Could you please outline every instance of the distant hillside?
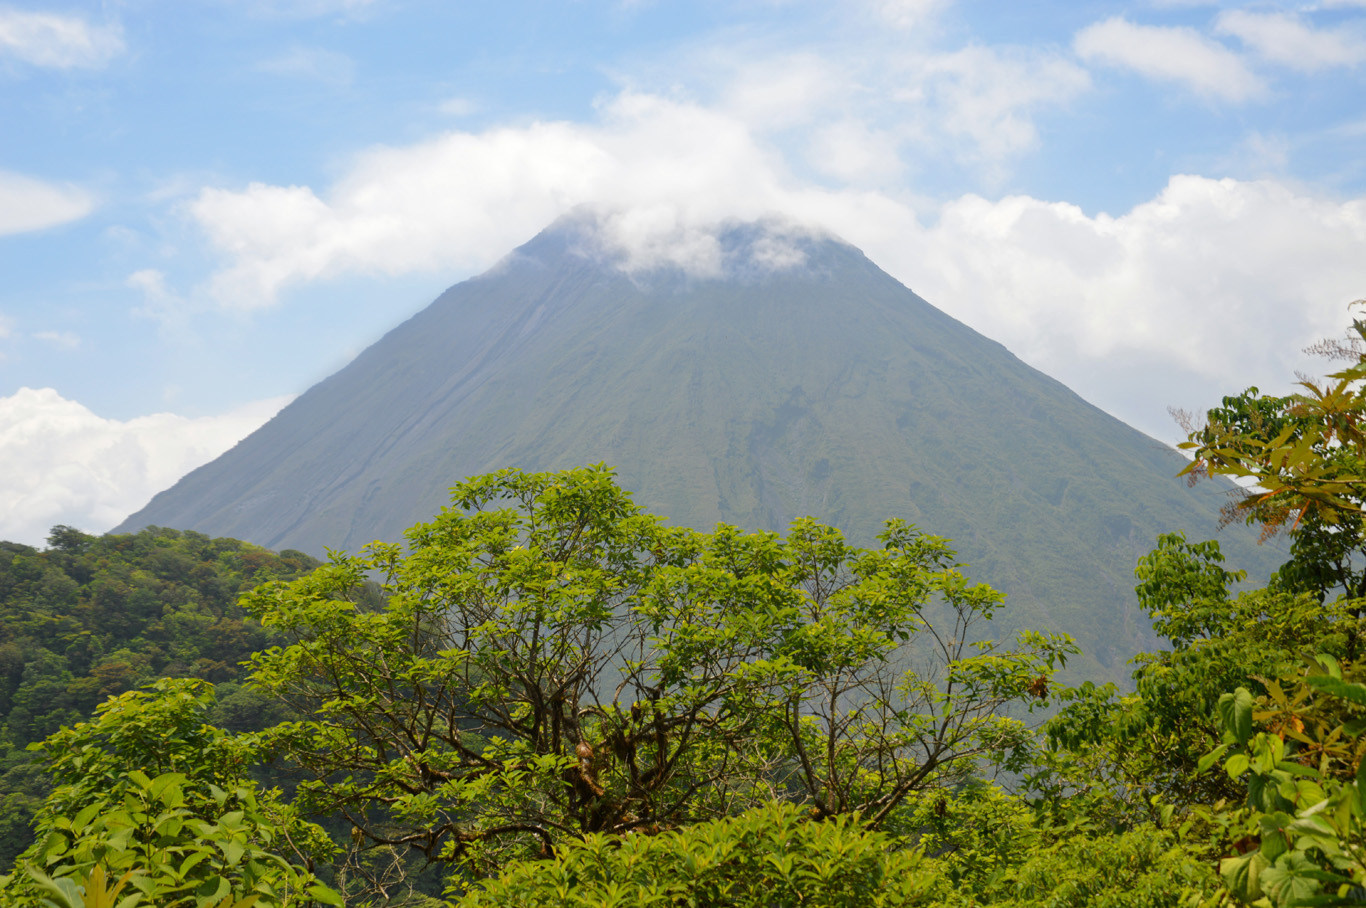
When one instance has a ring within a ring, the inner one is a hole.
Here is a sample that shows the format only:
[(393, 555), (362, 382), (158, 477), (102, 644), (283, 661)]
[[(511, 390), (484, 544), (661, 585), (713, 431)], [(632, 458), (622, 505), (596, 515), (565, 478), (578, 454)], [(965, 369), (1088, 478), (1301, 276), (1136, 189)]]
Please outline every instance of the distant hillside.
[(263, 629), (236, 604), (241, 594), (268, 580), (290, 580), (315, 568), (319, 562), (300, 552), (271, 553), (248, 543), (167, 529), (146, 530), (137, 534), (96, 537), (58, 526), (46, 550), (0, 540), (0, 873), (7, 872), (14, 858), (31, 840), (30, 820), (49, 784), (36, 771), (26, 747), (59, 729), (89, 718), (99, 702), (161, 677), (197, 677), (220, 683), (217, 721), (234, 729), (278, 718), (278, 707), (235, 683), (243, 673), (240, 663), (269, 642)]
[[(1153, 639), (1131, 592), (1133, 564), (1161, 531), (1184, 530), (1197, 539), (1214, 536), (1223, 492), (1211, 484), (1187, 489), (1178, 453), (1112, 418), (989, 340), (926, 303), (845, 242), (772, 224), (738, 225), (719, 234), (724, 273), (708, 279), (670, 268), (629, 275), (600, 252), (589, 216), (558, 221), (486, 274), (453, 287), (215, 461), (193, 472), (119, 526), (120, 533), (154, 523), (322, 554), (325, 547), (353, 550), (374, 539), (392, 540), (446, 503), (446, 489), (461, 477), (506, 466), (540, 469), (606, 461), (646, 508), (678, 524), (709, 528), (719, 521), (780, 531), (795, 517), (812, 514), (868, 544), (887, 517), (898, 516), (954, 541), (976, 577), (1010, 593), (1012, 623), (1068, 630), (1115, 677), (1128, 657)], [(1221, 535), (1233, 563), (1263, 575), (1273, 562), (1244, 532), (1232, 527)]]

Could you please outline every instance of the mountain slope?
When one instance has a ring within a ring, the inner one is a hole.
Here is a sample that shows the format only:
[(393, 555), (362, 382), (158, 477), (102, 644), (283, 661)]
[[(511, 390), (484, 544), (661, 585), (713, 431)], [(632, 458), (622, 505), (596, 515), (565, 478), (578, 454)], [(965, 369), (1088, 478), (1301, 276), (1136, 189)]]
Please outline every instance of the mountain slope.
[[(1131, 593), (1133, 563), (1159, 532), (1181, 529), (1200, 539), (1215, 534), (1220, 492), (1175, 480), (1180, 455), (1107, 415), (989, 340), (929, 305), (845, 243), (768, 224), (733, 226), (717, 238), (724, 268), (703, 278), (672, 267), (628, 273), (602, 252), (590, 219), (568, 218), (549, 228), (486, 274), (457, 285), (301, 397), (235, 448), (181, 480), (118, 528), (120, 533), (152, 524), (243, 538), (272, 548), (354, 549), (374, 539), (392, 540), (446, 503), (446, 488), (464, 476), (506, 466), (545, 469), (601, 461), (615, 465), (640, 504), (678, 524), (709, 528), (719, 521), (780, 531), (795, 517), (812, 514), (868, 544), (887, 517), (898, 516), (953, 539), (975, 576), (1011, 594), (1015, 623), (1049, 625), (1074, 633), (1101, 664), (1116, 665), (1151, 638)], [(1226, 532), (1234, 563), (1265, 570), (1266, 554)]]

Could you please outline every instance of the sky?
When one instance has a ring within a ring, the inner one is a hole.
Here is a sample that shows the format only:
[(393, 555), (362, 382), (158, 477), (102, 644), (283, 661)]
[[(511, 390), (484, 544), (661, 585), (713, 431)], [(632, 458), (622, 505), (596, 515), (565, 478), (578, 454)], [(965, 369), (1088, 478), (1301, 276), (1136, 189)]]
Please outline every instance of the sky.
[(645, 250), (682, 249), (726, 220), (780, 216), (835, 232), (919, 294), (1127, 423), (1172, 444), (1181, 436), (1167, 409), (1202, 410), (1251, 385), (1275, 392), (1329, 368), (1302, 349), (1347, 328), (1351, 301), (1366, 296), (1366, 0), (1255, 3), (917, 0), (591, 0), (459, 4), (441, 0), (0, 0), (0, 538), (40, 545), (54, 524), (103, 533), (191, 469), (215, 457), (449, 286), (486, 269), (564, 212), (585, 204), (614, 213), (619, 242)]

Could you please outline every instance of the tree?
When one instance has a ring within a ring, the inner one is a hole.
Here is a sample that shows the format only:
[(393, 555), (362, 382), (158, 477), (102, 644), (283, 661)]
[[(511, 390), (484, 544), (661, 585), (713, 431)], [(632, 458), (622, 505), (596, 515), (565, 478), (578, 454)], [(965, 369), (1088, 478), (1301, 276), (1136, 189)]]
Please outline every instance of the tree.
[[(1221, 475), (1255, 483), (1226, 512), (1227, 518), (1260, 524), (1267, 536), (1286, 529), (1292, 537), (1291, 559), (1278, 573), (1278, 582), (1289, 590), (1314, 592), (1321, 600), (1336, 589), (1357, 600), (1366, 598), (1366, 562), (1362, 559), (1366, 534), (1362, 511), (1366, 498), (1366, 360), (1366, 320), (1354, 318), (1347, 342), (1325, 341), (1309, 350), (1350, 362), (1321, 382), (1300, 381), (1301, 391), (1285, 396), (1263, 395), (1254, 386), (1208, 411), (1204, 425), (1190, 430), (1187, 441), (1180, 445), (1194, 457), (1183, 473), (1190, 476)], [(1366, 306), (1366, 299), (1352, 305)]]
[(1219, 866), (1223, 887), (1201, 907), (1233, 903), (1282, 908), (1304, 905), (1360, 905), (1366, 881), (1366, 761), (1366, 684), (1360, 683), (1362, 668), (1318, 653), (1294, 671), (1266, 682), (1266, 692), (1258, 698), (1244, 686), (1225, 694), (1217, 705), (1224, 743), (1204, 757), (1202, 770), (1221, 760), (1224, 775), (1240, 784), (1246, 795), (1231, 805), (1217, 805), (1212, 813), (1231, 846)]
[(1262, 679), (1276, 677), (1296, 667), (1305, 646), (1343, 657), (1350, 643), (1352, 622), (1344, 602), (1320, 603), (1313, 595), (1280, 589), (1232, 590), (1244, 573), (1225, 569), (1217, 541), (1189, 542), (1182, 534), (1163, 534), (1152, 552), (1140, 559), (1136, 569), (1138, 601), (1168, 645), (1159, 651), (1134, 657), (1133, 694), (1121, 695), (1112, 684), (1100, 688), (1089, 683), (1058, 693), (1066, 707), (1045, 725), (1048, 745), (1036, 783), (1075, 798), (1080, 794), (1094, 795), (1091, 812), (1126, 824), (1141, 820), (1160, 821), (1164, 809), (1186, 812), (1197, 806), (1242, 796), (1239, 785), (1225, 777), (1197, 771), (1203, 757), (1221, 741), (1214, 707), (1226, 692), (1241, 685), (1262, 692)]
[[(786, 538), (721, 526), (711, 534), (667, 527), (637, 507), (603, 467), (540, 474), (505, 471), (471, 479), (453, 489), (453, 507), (407, 533), (407, 548), (375, 543), (355, 556), (333, 553), (331, 562), (304, 579), (261, 587), (245, 603), (264, 625), (292, 641), (254, 656), (253, 681), (310, 718), (268, 733), (272, 750), (310, 775), (298, 796), (310, 810), (344, 813), (362, 841), (415, 848), (429, 858), (488, 868), (509, 856), (543, 854), (589, 833), (655, 832), (726, 815), (775, 799), (800, 803), (815, 817), (858, 815), (871, 827), (886, 822), (910, 794), (962, 781), (982, 756), (1008, 754), (1026, 738), (1022, 722), (1001, 716), (1002, 706), (1046, 699), (1052, 671), (1075, 649), (1068, 638), (1024, 632), (1012, 648), (980, 638), (979, 623), (1001, 607), (1001, 594), (963, 578), (945, 541), (892, 521), (876, 550), (853, 548), (836, 531), (804, 519)], [(382, 608), (364, 584), (373, 575), (383, 582)]]
[[(154, 527), (135, 534), (94, 537), (65, 526), (52, 527), (47, 550), (0, 542), (0, 830), (0, 873), (5, 873), (30, 842), (32, 814), (47, 794), (46, 776), (27, 765), (32, 754), (25, 748), (63, 727), (89, 718), (101, 700), (170, 676), (192, 676), (216, 682), (240, 679), (242, 661), (266, 643), (265, 631), (236, 604), (239, 594), (270, 578), (286, 579), (310, 570), (319, 563), (297, 552), (277, 555), (244, 542)], [(241, 705), (228, 689), (225, 708)], [(246, 709), (238, 709), (238, 719), (251, 719)]]
[(1284, 531), (1291, 536), (1291, 555), (1265, 588), (1234, 594), (1231, 588), (1246, 576), (1225, 569), (1217, 541), (1190, 543), (1180, 534), (1166, 534), (1137, 567), (1139, 601), (1171, 648), (1136, 657), (1135, 694), (1122, 698), (1114, 688), (1085, 685), (1064, 695), (1071, 703), (1047, 726), (1056, 773), (1067, 776), (1067, 785), (1088, 789), (1099, 785), (1110, 799), (1155, 812), (1158, 803), (1183, 809), (1241, 795), (1236, 781), (1196, 771), (1202, 757), (1220, 741), (1213, 707), (1223, 694), (1239, 685), (1264, 694), (1263, 679), (1279, 677), (1298, 663), (1304, 648), (1351, 661), (1357, 649), (1366, 588), (1366, 528), (1362, 521), (1366, 482), (1366, 321), (1356, 319), (1349, 343), (1322, 343), (1314, 350), (1354, 362), (1322, 383), (1301, 381), (1302, 392), (1282, 397), (1263, 395), (1254, 387), (1208, 411), (1202, 427), (1191, 427), (1184, 447), (1194, 458), (1182, 473), (1193, 478), (1220, 475), (1253, 482), (1225, 509), (1225, 519), (1260, 524), (1266, 537)]
[[(1289, 532), (1292, 555), (1264, 588), (1233, 595), (1228, 587), (1243, 576), (1223, 569), (1217, 543), (1189, 543), (1181, 536), (1161, 537), (1158, 549), (1139, 563), (1139, 599), (1172, 647), (1169, 652), (1139, 656), (1132, 698), (1086, 691), (1050, 725), (1050, 737), (1065, 753), (1056, 761), (1066, 769), (1086, 740), (1099, 742), (1090, 763), (1121, 777), (1125, 786), (1151, 792), (1187, 814), (1181, 830), (1203, 829), (1206, 843), (1219, 846), (1222, 886), (1191, 904), (1269, 906), (1359, 904), (1366, 877), (1366, 719), (1366, 686), (1353, 656), (1358, 648), (1366, 587), (1366, 539), (1362, 519), (1366, 478), (1366, 321), (1356, 319), (1347, 343), (1327, 342), (1310, 349), (1352, 361), (1321, 384), (1304, 379), (1301, 392), (1277, 398), (1251, 388), (1208, 412), (1204, 426), (1191, 429), (1184, 448), (1194, 453), (1187, 476), (1224, 475), (1251, 482), (1225, 515), (1263, 526), (1264, 535)], [(1223, 772), (1208, 772), (1221, 758)]]
[(47, 538), (49, 548), (59, 551), (78, 555), (88, 549), (95, 538), (72, 527), (64, 525), (57, 525), (52, 528)]
[(114, 904), (113, 894), (124, 908), (142, 905), (170, 908), (254, 902), (263, 907), (341, 902), (334, 893), (316, 881), (307, 867), (332, 849), (319, 827), (304, 821), (273, 792), (262, 792), (244, 773), (254, 755), (249, 745), (203, 722), (213, 702), (212, 686), (201, 681), (166, 679), (149, 691), (130, 692), (106, 701), (94, 719), (57, 732), (40, 745), (41, 756), (55, 787), (37, 816), (38, 838), (19, 858), (17, 871), (0, 879), (0, 901), (17, 907), (44, 904)]

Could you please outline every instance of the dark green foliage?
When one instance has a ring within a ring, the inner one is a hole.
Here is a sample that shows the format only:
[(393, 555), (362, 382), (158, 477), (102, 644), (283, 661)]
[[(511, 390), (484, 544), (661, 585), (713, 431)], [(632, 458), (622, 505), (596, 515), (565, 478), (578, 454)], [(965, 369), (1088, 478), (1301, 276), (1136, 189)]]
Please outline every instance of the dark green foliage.
[(1054, 804), (1033, 800), (980, 780), (954, 791), (920, 799), (903, 812), (896, 830), (903, 847), (913, 847), (929, 857), (921, 867), (933, 875), (934, 905), (1071, 908), (1177, 908), (1189, 893), (1209, 891), (1216, 887), (1214, 844), (1186, 834), (1175, 825), (1161, 820), (1127, 822), (1118, 810), (1082, 793)]
[[(100, 702), (163, 677), (192, 677), (227, 683), (242, 676), (241, 663), (268, 642), (264, 630), (236, 603), (240, 594), (265, 581), (292, 578), (317, 566), (317, 561), (299, 552), (275, 554), (243, 542), (154, 527), (132, 535), (91, 536), (64, 525), (53, 528), (46, 551), (12, 543), (0, 543), (0, 873), (28, 843), (30, 818), (48, 789), (44, 777), (30, 766), (26, 746), (89, 717)], [(280, 716), (278, 709), (254, 709), (234, 686), (220, 706), (236, 729), (258, 728)]]
[(1217, 707), (1224, 742), (1202, 760), (1202, 768), (1222, 762), (1217, 772), (1239, 785), (1242, 796), (1230, 804), (1217, 804), (1207, 813), (1225, 846), (1219, 868), (1223, 886), (1201, 907), (1233, 903), (1288, 908), (1297, 906), (1360, 904), (1366, 875), (1366, 694), (1363, 668), (1320, 653), (1278, 679), (1266, 679), (1261, 697), (1242, 687), (1223, 695)]
[(1217, 888), (1212, 850), (1148, 823), (1120, 832), (1040, 826), (1036, 815), (1020, 800), (990, 785), (955, 796), (935, 795), (920, 818), (922, 832), (914, 845), (866, 829), (851, 817), (815, 822), (793, 806), (774, 805), (754, 810), (735, 818), (699, 824), (658, 836), (591, 836), (559, 847), (553, 860), (520, 862), (457, 901), (459, 908), (626, 905), (765, 906), (998, 906), (1004, 908), (1172, 908), (1187, 905), (1190, 894)]

